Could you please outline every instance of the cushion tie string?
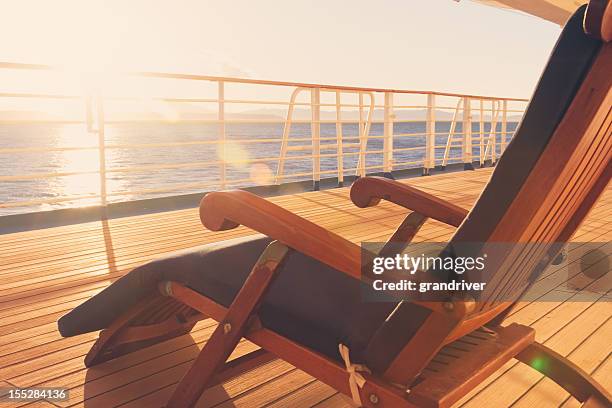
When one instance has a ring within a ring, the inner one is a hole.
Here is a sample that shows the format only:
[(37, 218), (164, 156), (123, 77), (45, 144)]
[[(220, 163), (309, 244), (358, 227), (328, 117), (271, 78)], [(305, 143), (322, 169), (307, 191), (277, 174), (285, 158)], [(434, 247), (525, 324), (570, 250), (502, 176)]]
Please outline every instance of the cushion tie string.
[(370, 372), (366, 366), (359, 364), (352, 364), (350, 360), (350, 352), (348, 347), (342, 344), (339, 344), (339, 352), (345, 364), (349, 377), (349, 386), (353, 402), (359, 407), (362, 406), (359, 389), (363, 387), (366, 381), (364, 377), (358, 372)]

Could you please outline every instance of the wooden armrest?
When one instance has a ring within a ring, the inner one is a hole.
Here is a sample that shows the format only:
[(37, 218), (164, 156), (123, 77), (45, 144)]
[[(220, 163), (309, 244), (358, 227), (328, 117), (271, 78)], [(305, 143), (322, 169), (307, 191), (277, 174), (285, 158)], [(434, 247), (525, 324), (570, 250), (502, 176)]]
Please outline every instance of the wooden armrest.
[(282, 243), (295, 250), (318, 260), (357, 279), (361, 279), (361, 248), (357, 245), (326, 229), (319, 226), (271, 202), (251, 193), (245, 191), (235, 190), (236, 191), (216, 192), (206, 194), (200, 203), (200, 218), (204, 226), (213, 231), (228, 230), (243, 225), (266, 235)]
[(366, 177), (358, 179), (352, 186), (350, 193), (351, 199), (356, 206), (363, 208), (377, 205), (381, 199), (384, 199), (426, 216), (456, 227), (460, 225), (469, 212), (465, 209), (434, 196), (407, 185), (390, 179), (379, 177)]
[[(229, 230), (241, 225), (251, 228), (276, 240), (299, 252), (312, 257), (356, 279), (362, 279), (361, 272), (362, 253), (359, 246), (326, 229), (319, 226), (269, 201), (246, 191), (234, 190), (235, 191), (215, 192), (206, 194), (200, 204), (200, 219), (205, 227), (213, 231)], [(450, 311), (445, 307), (445, 302), (430, 302), (412, 301), (436, 312), (454, 314), (461, 312), (460, 308)]]

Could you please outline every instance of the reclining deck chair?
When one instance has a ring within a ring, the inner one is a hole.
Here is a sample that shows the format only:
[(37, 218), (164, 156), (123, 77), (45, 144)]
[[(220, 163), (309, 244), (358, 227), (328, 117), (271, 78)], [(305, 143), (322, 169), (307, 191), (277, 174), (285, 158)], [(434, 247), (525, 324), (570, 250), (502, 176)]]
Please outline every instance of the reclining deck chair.
[[(389, 242), (409, 242), (426, 219), (433, 218), (458, 228), (451, 241), (537, 243), (499, 257), (483, 296), (476, 301), (454, 296), (441, 301), (362, 302), (361, 294), (372, 288), (362, 276), (360, 247), (296, 215), (246, 191), (212, 192), (203, 198), (200, 208), (201, 221), (209, 230), (220, 231), (244, 225), (263, 234), (211, 244), (141, 265), (60, 319), (57, 326), (64, 337), (103, 329), (84, 362), (91, 366), (154, 343), (190, 332), (196, 321), (209, 317), (220, 323), (167, 403), (168, 407), (192, 407), (207, 387), (279, 357), (353, 399), (357, 405), (372, 407), (449, 407), (513, 357), (533, 366), (590, 407), (612, 406), (610, 394), (577, 366), (534, 340), (533, 328), (517, 324), (503, 325), (504, 318), (538, 273), (548, 266), (559, 250), (559, 244), (568, 241), (608, 183), (611, 173), (612, 73), (611, 8), (604, 3), (593, 1), (586, 12), (582, 6), (565, 26), (517, 132), (471, 212), (391, 179), (364, 177), (351, 186), (351, 199), (360, 207), (375, 205), (382, 198), (412, 210)], [(229, 356), (243, 336), (262, 348), (228, 362)]]

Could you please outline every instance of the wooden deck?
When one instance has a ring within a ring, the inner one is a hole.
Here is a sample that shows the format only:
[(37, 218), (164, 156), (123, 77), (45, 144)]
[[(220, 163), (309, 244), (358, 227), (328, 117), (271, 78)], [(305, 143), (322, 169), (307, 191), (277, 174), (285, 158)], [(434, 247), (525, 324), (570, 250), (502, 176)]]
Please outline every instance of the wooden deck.
[[(145, 407), (161, 406), (213, 329), (213, 322), (209, 320), (198, 323), (191, 334), (131, 354), (88, 370), (83, 366), (83, 357), (96, 337), (95, 333), (62, 340), (56, 329), (56, 319), (136, 266), (167, 252), (252, 233), (243, 228), (221, 233), (212, 233), (201, 227), (196, 209), (190, 209), (73, 225), (0, 236), (0, 387), (54, 386), (70, 388), (70, 400), (63, 402), (37, 402), (30, 406)], [(612, 302), (601, 300), (608, 295), (583, 284), (578, 292), (564, 292), (561, 288), (569, 275), (560, 267), (546, 272), (543, 281), (565, 294), (559, 301), (523, 303), (508, 320), (530, 325), (536, 329), (538, 339), (592, 373), (606, 388), (612, 388)], [(349, 403), (332, 389), (282, 361), (275, 361), (207, 391), (199, 404), (208, 407), (348, 407)], [(407, 212), (388, 203), (369, 209), (356, 209), (348, 198), (348, 188), (276, 197), (270, 200), (354, 241), (385, 240)], [(521, 407), (578, 406), (561, 388), (520, 363), (510, 362), (457, 405), (467, 407)], [(406, 180), (410, 184), (469, 208), (490, 176), (490, 169), (452, 173)], [(608, 189), (574, 239), (581, 242), (594, 241), (608, 246), (612, 236), (612, 188)], [(432, 220), (419, 233), (417, 240), (444, 240), (449, 238), (454, 229)], [(237, 348), (236, 356), (252, 350), (255, 346), (244, 341)]]

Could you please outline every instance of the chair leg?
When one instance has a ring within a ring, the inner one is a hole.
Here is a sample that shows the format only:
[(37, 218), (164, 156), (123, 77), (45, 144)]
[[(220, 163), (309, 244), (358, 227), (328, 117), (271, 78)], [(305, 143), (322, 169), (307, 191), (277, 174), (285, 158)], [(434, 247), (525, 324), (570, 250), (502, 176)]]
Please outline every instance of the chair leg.
[(609, 408), (611, 405), (610, 401), (606, 402), (596, 396), (592, 395), (587, 401), (586, 400), (582, 406), (582, 408)]
[(394, 256), (395, 254), (400, 253), (409, 245), (414, 237), (427, 220), (428, 218), (417, 212), (412, 212), (405, 218), (388, 241), (380, 251), (378, 255), (380, 257)]
[(224, 319), (219, 324), (188, 371), (180, 381), (165, 408), (184, 408), (194, 406), (206, 388), (211, 385), (215, 377), (224, 367), (228, 358), (240, 340), (247, 332), (266, 291), (278, 272), (278, 267), (282, 262), (289, 249), (276, 241), (272, 241), (265, 250), (253, 268), (247, 279), (232, 303)]
[(612, 407), (612, 397), (609, 392), (605, 389), (588, 374), (565, 357), (545, 346), (536, 342), (527, 347), (516, 356), (516, 359), (530, 366), (543, 374), (561, 386), (579, 401), (584, 403), (584, 407), (596, 408), (597, 407)]
[(198, 312), (169, 297), (164, 296), (160, 293), (154, 293), (141, 301), (117, 319), (107, 328), (103, 330), (85, 358), (85, 366), (90, 367), (131, 352), (171, 338), (177, 337), (190, 332), (194, 325), (205, 317)]

